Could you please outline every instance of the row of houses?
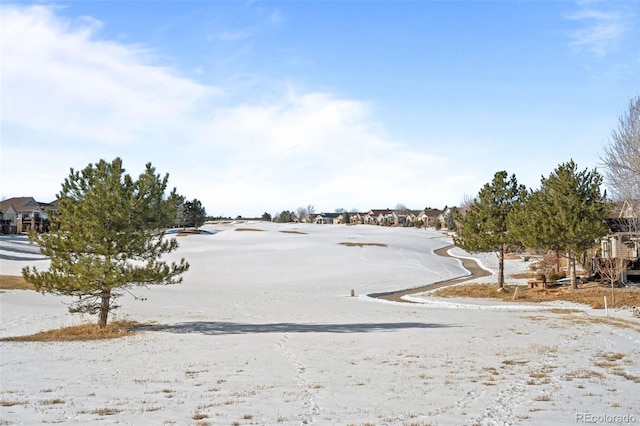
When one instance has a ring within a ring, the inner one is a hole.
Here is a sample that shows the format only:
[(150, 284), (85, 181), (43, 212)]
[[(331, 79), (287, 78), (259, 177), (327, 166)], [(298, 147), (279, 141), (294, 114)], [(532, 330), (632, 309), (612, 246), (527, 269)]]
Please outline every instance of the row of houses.
[(419, 211), (387, 209), (373, 209), (366, 212), (319, 213), (307, 214), (301, 218), (297, 218), (293, 213), (291, 219), (293, 222), (297, 222), (323, 224), (365, 224), (391, 226), (415, 226), (418, 222), (422, 226), (434, 226), (438, 224), (445, 226), (447, 217), (452, 214), (452, 209), (446, 208), (443, 210), (429, 208)]
[[(292, 212), (291, 217), (291, 222), (298, 222), (322, 224), (366, 224), (392, 226), (414, 226), (418, 224), (426, 227), (440, 225), (445, 226), (447, 217), (453, 212), (450, 208), (440, 209), (428, 208), (420, 211), (389, 209), (373, 209), (366, 212), (320, 213), (307, 214), (300, 219)], [(23, 233), (32, 230), (40, 232), (48, 230), (49, 222), (49, 212), (58, 210), (57, 200), (49, 203), (36, 201), (33, 197), (15, 197), (0, 201), (0, 233), (7, 234)]]
[(26, 232), (33, 230), (40, 232), (48, 230), (49, 224), (49, 212), (58, 210), (58, 205), (57, 200), (49, 203), (39, 202), (32, 197), (16, 197), (0, 201), (0, 233), (7, 234), (12, 234)]

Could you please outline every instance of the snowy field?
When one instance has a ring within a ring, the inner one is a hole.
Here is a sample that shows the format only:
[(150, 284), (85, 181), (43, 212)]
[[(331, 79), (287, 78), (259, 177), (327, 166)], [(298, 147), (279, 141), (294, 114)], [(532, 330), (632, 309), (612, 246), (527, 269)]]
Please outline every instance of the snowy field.
[[(214, 234), (179, 237), (180, 249), (171, 257), (184, 257), (192, 264), (181, 285), (157, 286), (137, 290), (122, 299), (122, 308), (111, 319), (128, 319), (155, 324), (132, 337), (108, 341), (56, 343), (0, 343), (0, 424), (76, 423), (81, 424), (180, 425), (502, 425), (640, 424), (640, 334), (637, 329), (617, 327), (600, 321), (606, 312), (569, 304), (521, 305), (489, 301), (437, 299), (425, 294), (410, 296), (416, 303), (395, 303), (371, 299), (367, 294), (415, 287), (468, 274), (458, 259), (438, 257), (432, 251), (451, 243), (442, 233), (415, 229), (366, 226), (247, 223), (204, 226)], [(16, 290), (0, 293), (0, 337), (20, 335), (96, 319), (69, 315), (63, 298)], [(23, 265), (47, 266), (47, 260), (22, 236), (0, 236), (0, 274), (19, 275)], [(507, 260), (507, 273), (527, 268), (525, 261)], [(493, 255), (479, 256), (488, 269), (498, 266)], [(346, 247), (341, 242), (387, 244), (380, 246)], [(627, 309), (608, 313), (633, 321)], [(560, 314), (558, 307), (578, 309)], [(238, 227), (264, 230), (238, 232)], [(469, 256), (455, 248), (451, 254)]]

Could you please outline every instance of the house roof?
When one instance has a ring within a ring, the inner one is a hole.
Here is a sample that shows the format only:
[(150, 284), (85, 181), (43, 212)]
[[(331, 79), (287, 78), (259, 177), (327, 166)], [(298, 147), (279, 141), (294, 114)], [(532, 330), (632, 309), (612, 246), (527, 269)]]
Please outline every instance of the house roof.
[(32, 197), (14, 197), (0, 202), (0, 210), (5, 211), (9, 206), (13, 206), (14, 209), (18, 212), (28, 210), (40, 209), (39, 203)]
[(59, 209), (58, 208), (58, 201), (56, 200), (50, 203), (44, 203), (36, 201), (33, 197), (15, 197), (0, 201), (0, 211), (4, 212), (12, 205), (16, 212), (39, 210), (43, 211), (47, 208), (55, 210)]
[(443, 214), (443, 210), (436, 209), (432, 208), (428, 208), (423, 210), (425, 214), (429, 217), (437, 217), (442, 214)]
[(337, 218), (343, 213), (320, 213), (319, 216), (321, 216), (325, 218)]
[(612, 206), (611, 211), (608, 217), (611, 218), (628, 218), (633, 216), (634, 207), (637, 210), (640, 205), (640, 200), (627, 200), (608, 203)]
[(394, 211), (390, 209), (371, 209), (369, 213), (375, 216), (382, 215), (380, 214), (384, 215), (393, 213)]

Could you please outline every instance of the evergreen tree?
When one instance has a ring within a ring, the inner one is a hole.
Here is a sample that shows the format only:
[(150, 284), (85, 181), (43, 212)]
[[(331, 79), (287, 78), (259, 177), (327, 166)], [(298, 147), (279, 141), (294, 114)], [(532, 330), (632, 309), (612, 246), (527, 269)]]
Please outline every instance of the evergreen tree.
[[(103, 160), (78, 172), (72, 169), (58, 196), (59, 212), (51, 217), (51, 228), (48, 234), (30, 233), (30, 240), (40, 245), (41, 252), (50, 258), (51, 263), (48, 271), (39, 271), (34, 267), (23, 268), (23, 277), (41, 292), (78, 297), (77, 301), (70, 307), (70, 312), (99, 313), (98, 326), (106, 326), (109, 312), (117, 307), (114, 302), (131, 287), (152, 284), (173, 284), (182, 282), (181, 274), (189, 269), (189, 264), (182, 258), (179, 264), (174, 262), (170, 264), (159, 260), (164, 254), (172, 252), (178, 248), (176, 239), (165, 239), (161, 229), (173, 223), (175, 219), (175, 204), (164, 197), (169, 175), (159, 177), (150, 163), (146, 165), (146, 169), (135, 182), (125, 171), (120, 158), (116, 158), (111, 164)], [(173, 199), (176, 195), (174, 190), (168, 199)]]
[(199, 228), (205, 221), (207, 216), (206, 211), (199, 200), (193, 199), (192, 201), (188, 201), (184, 203), (184, 208), (186, 220), (187, 225), (192, 227)]
[(516, 205), (525, 192), (524, 186), (518, 184), (515, 175), (508, 176), (507, 171), (498, 171), (491, 182), (484, 185), (478, 195), (468, 207), (464, 215), (457, 214), (457, 218), (460, 224), (457, 234), (454, 238), (454, 243), (469, 252), (484, 252), (493, 251), (497, 254), (499, 261), (498, 290), (504, 289), (504, 260), (506, 245), (513, 242), (512, 235), (508, 232), (507, 219), (514, 205)]
[(510, 227), (524, 245), (530, 248), (543, 249), (560, 253), (567, 257), (572, 287), (577, 289), (576, 274), (576, 255), (592, 247), (596, 240), (609, 232), (605, 221), (610, 209), (604, 202), (600, 189), (603, 177), (595, 170), (578, 171), (575, 163), (571, 161), (560, 165), (546, 178), (542, 177), (540, 189), (531, 193), (525, 205), (512, 215)]
[(278, 217), (278, 222), (281, 223), (288, 223), (292, 221), (291, 218), (291, 212), (287, 210), (285, 210), (280, 213)]
[(452, 231), (456, 231), (457, 229), (456, 218), (457, 212), (458, 212), (456, 207), (452, 207), (449, 213), (446, 218), (446, 225), (448, 230)]

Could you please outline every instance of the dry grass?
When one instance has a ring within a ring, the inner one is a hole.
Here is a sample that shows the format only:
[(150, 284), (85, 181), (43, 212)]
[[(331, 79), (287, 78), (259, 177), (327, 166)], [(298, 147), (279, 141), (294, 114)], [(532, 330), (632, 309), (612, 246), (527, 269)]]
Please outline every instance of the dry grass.
[[(560, 311), (555, 313), (561, 313), (566, 314), (559, 318), (574, 324), (583, 324), (587, 323), (594, 324), (602, 324), (622, 328), (630, 329), (640, 333), (640, 324), (638, 321), (612, 317), (599, 317), (579, 315), (565, 315), (570, 312), (565, 311), (565, 312)], [(523, 318), (529, 318), (528, 316)]]
[(195, 420), (201, 420), (205, 419), (209, 417), (206, 413), (202, 413), (202, 412), (197, 411), (193, 414), (192, 419)]
[(106, 407), (105, 408), (101, 408), (93, 410), (91, 414), (95, 414), (103, 416), (114, 415), (120, 413), (122, 410), (116, 408)]
[(282, 230), (278, 232), (292, 234), (297, 234), (306, 235), (307, 233), (295, 230)]
[(256, 231), (261, 232), (265, 230), (254, 228), (236, 228), (235, 231)]
[[(602, 303), (604, 297), (611, 298), (611, 289), (597, 286), (585, 287), (574, 290), (569, 287), (555, 287), (544, 289), (530, 289), (523, 286), (505, 286), (506, 292), (498, 292), (494, 284), (469, 284), (442, 288), (435, 292), (434, 296), (443, 297), (490, 298), (499, 300), (532, 303), (555, 301), (564, 301), (592, 306), (595, 302)], [(615, 307), (621, 307), (640, 306), (640, 288), (621, 288), (615, 290)], [(514, 294), (516, 287), (518, 291), (514, 301)]]
[(202, 234), (204, 232), (203, 231), (198, 229), (198, 230), (191, 228), (189, 229), (184, 229), (180, 230), (177, 234), (178, 237), (182, 237), (185, 236)]
[(17, 405), (28, 405), (28, 401), (7, 400), (6, 400), (0, 400), (0, 407), (11, 407)]
[(640, 325), (637, 321), (624, 319), (620, 318), (602, 317), (597, 317), (595, 318), (589, 318), (590, 322), (616, 326), (620, 328), (627, 328), (632, 329), (640, 333)]
[(0, 290), (12, 290), (16, 289), (21, 290), (35, 290), (35, 287), (31, 284), (26, 282), (22, 276), (0, 275)]
[(338, 244), (350, 247), (357, 247), (372, 246), (383, 247), (387, 247), (387, 244), (381, 243), (371, 243), (351, 242), (340, 242)]
[(507, 365), (520, 365), (529, 363), (529, 360), (523, 360), (525, 359), (516, 360), (508, 359), (502, 361), (502, 364)]
[(530, 279), (535, 278), (538, 274), (532, 271), (524, 271), (526, 272), (522, 272), (509, 275), (510, 278), (515, 279)]
[(111, 339), (134, 335), (135, 329), (146, 325), (133, 321), (116, 321), (109, 324), (104, 328), (100, 328), (95, 324), (85, 324), (40, 332), (32, 335), (9, 337), (2, 338), (0, 341), (27, 342), (43, 342), (66, 341), (82, 341)]
[(40, 404), (45, 405), (49, 405), (64, 404), (65, 402), (63, 399), (59, 398), (56, 398), (52, 399), (44, 400), (40, 401)]

